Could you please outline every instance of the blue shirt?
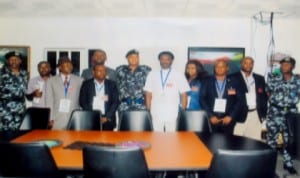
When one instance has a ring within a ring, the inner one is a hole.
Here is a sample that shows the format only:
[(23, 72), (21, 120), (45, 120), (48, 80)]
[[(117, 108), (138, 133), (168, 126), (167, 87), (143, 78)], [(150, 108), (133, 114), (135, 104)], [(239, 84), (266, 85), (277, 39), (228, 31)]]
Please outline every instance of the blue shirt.
[(190, 99), (189, 98), (189, 103), (187, 109), (190, 110), (198, 110), (202, 109), (200, 102), (201, 83), (198, 79), (195, 79), (190, 82), (189, 83), (191, 89), (187, 94)]

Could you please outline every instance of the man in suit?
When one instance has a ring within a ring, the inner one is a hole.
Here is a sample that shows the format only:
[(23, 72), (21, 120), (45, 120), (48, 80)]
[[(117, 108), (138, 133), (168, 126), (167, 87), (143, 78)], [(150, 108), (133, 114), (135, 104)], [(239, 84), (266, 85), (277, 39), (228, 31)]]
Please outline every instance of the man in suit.
[(83, 82), (80, 92), (79, 102), (81, 107), (86, 110), (100, 110), (102, 115), (101, 121), (103, 130), (113, 130), (116, 126), (116, 113), (119, 103), (118, 94), (118, 90), (115, 82), (110, 80), (106, 79), (106, 67), (102, 64), (97, 64), (93, 66), (93, 78)]
[[(107, 59), (107, 56), (105, 51), (101, 49), (98, 49), (93, 52), (93, 53), (90, 60), (91, 60), (92, 67), (97, 64), (102, 64), (104, 65)], [(91, 66), (91, 68), (84, 69), (81, 75), (82, 79), (83, 77), (85, 81), (86, 80), (93, 78), (93, 70)], [(106, 78), (111, 80), (116, 81), (116, 74), (115, 70), (112, 69), (106, 66)]]
[(237, 120), (242, 119), (246, 116), (247, 111), (247, 107), (245, 97), (242, 93), (236, 82), (227, 76), (228, 70), (228, 65), (225, 60), (216, 60), (214, 67), (214, 76), (209, 77), (208, 79), (204, 81), (203, 88), (201, 94), (201, 102), (205, 111), (206, 111), (211, 123), (213, 133), (214, 132), (220, 132), (229, 134), (233, 133), (234, 126)]
[(79, 102), (79, 93), (80, 89), (83, 79), (79, 77), (72, 74), (73, 66), (70, 59), (67, 57), (61, 57), (58, 62), (58, 66), (60, 73), (59, 75), (50, 78), (46, 83), (46, 106), (51, 108), (51, 115), (50, 126), (54, 129), (65, 129), (68, 123), (71, 113), (75, 109), (80, 109)]
[(267, 111), (267, 104), (268, 98), (265, 89), (266, 85), (265, 82), (264, 77), (258, 74), (251, 72), (253, 71), (254, 61), (252, 57), (247, 56), (241, 60), (241, 71), (235, 73), (230, 76), (238, 82), (241, 87), (243, 94), (245, 94), (248, 107), (248, 112), (246, 120), (240, 120), (236, 125), (234, 130), (234, 134), (237, 135), (249, 137), (254, 139), (261, 140), (261, 123), (265, 120)]

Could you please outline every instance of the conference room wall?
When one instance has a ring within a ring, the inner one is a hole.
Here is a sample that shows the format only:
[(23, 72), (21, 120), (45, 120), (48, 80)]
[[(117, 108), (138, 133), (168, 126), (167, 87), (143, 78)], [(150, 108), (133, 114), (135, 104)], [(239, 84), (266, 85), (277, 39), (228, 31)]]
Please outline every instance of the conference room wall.
[[(81, 70), (87, 67), (87, 49), (94, 48), (101, 48), (107, 51), (108, 58), (107, 65), (113, 68), (121, 64), (126, 64), (125, 54), (130, 48), (135, 48), (140, 51), (141, 63), (149, 65), (153, 68), (158, 68), (157, 54), (162, 50), (169, 50), (173, 51), (175, 55), (174, 68), (183, 72), (185, 64), (187, 60), (187, 46), (193, 46), (226, 47), (245, 47), (247, 55), (255, 56), (255, 71), (263, 75), (266, 70), (266, 56), (270, 35), (269, 30), (270, 26), (259, 23), (250, 18), (205, 18), (201, 19), (181, 18), (88, 18), (78, 17), (70, 18), (56, 17), (54, 18), (0, 18), (0, 45), (27, 45), (31, 47), (31, 77), (38, 74), (36, 68), (37, 63), (45, 57), (44, 48), (80, 48), (84, 50), (83, 58), (81, 64)], [(276, 47), (276, 51), (286, 52), (294, 56), (299, 61), (300, 57), (299, 45), (300, 37), (298, 32), (300, 31), (300, 23), (299, 19), (274, 19), (274, 31)], [(300, 71), (300, 62), (298, 62), (296, 67), (296, 71)]]

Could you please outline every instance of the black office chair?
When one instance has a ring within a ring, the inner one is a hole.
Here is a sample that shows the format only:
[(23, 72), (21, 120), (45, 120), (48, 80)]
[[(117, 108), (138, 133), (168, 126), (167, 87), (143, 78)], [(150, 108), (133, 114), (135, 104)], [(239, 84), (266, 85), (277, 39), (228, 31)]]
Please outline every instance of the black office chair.
[(211, 132), (211, 127), (209, 123), (208, 117), (205, 111), (201, 110), (181, 110), (179, 113), (179, 115), (177, 121), (177, 131), (190, 131), (203, 132), (207, 132), (207, 133)]
[(22, 130), (26, 130), (43, 129), (48, 129), (48, 124), (50, 117), (50, 108), (44, 108), (31, 107), (27, 108), (27, 109), (21, 125), (19, 129)]
[(238, 150), (240, 151), (232, 150), (218, 150), (213, 156), (213, 158), (207, 174), (206, 178), (273, 178), (275, 175), (275, 169), (277, 157), (277, 153), (271, 149), (265, 149), (263, 150)]
[(149, 176), (148, 168), (143, 151), (137, 147), (129, 148), (125, 148), (97, 146), (90, 146), (83, 147), (83, 158), (84, 176), (90, 178), (90, 177), (113, 178), (148, 178)]
[(49, 148), (45, 144), (39, 143), (18, 143), (0, 142), (0, 175), (6, 177), (52, 177), (62, 177), (61, 173), (59, 172), (55, 162), (52, 156)]
[(118, 130), (121, 131), (153, 131), (152, 118), (150, 112), (146, 110), (132, 110), (130, 111), (125, 111), (125, 112), (121, 114), (121, 116)]
[(78, 110), (73, 110), (73, 112), (71, 114), (70, 119), (67, 126), (67, 130), (102, 130), (101, 117), (101, 112), (97, 110), (82, 110), (76, 109)]

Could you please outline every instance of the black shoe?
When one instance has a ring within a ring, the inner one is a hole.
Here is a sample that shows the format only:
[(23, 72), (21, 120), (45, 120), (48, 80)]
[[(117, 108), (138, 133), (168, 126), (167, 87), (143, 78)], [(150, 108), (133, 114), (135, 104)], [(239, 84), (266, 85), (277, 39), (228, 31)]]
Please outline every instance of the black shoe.
[(283, 167), (285, 171), (286, 170), (291, 174), (297, 174), (297, 172), (293, 166), (288, 166), (284, 165)]

